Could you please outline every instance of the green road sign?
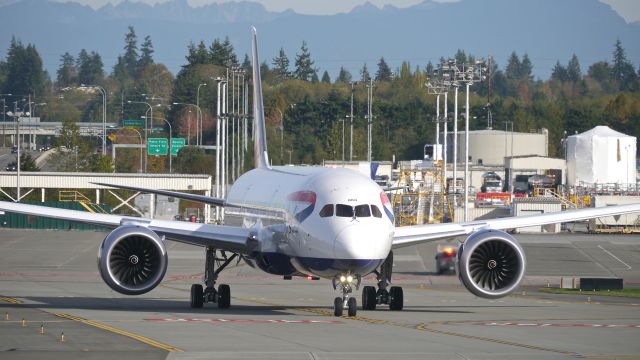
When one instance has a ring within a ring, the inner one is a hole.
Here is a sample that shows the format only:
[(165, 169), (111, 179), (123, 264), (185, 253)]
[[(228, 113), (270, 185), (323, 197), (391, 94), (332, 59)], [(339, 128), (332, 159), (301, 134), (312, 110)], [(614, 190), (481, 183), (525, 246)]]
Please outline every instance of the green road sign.
[(122, 126), (125, 127), (144, 127), (144, 120), (134, 119), (123, 119), (122, 122)]
[(170, 152), (172, 156), (177, 156), (180, 149), (184, 147), (185, 145), (185, 138), (173, 138), (172, 137), (171, 142)]
[(147, 149), (148, 155), (167, 155), (168, 149), (168, 140), (165, 138), (149, 138), (147, 144)]

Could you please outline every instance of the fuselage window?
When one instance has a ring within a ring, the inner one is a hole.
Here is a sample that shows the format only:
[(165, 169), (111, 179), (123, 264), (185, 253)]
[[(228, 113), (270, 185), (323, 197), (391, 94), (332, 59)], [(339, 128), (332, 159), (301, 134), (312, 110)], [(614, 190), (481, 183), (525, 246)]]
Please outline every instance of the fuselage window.
[(378, 207), (377, 206), (372, 204), (371, 206), (371, 210), (374, 217), (378, 218), (382, 218), (382, 214)]
[(371, 215), (370, 209), (369, 205), (359, 205), (355, 206), (355, 216), (358, 217), (370, 217)]
[(319, 212), (320, 217), (329, 217), (333, 216), (334, 210), (334, 205), (332, 204), (327, 204), (321, 209), (320, 214)]
[(336, 207), (336, 216), (341, 217), (353, 217), (353, 207), (349, 205), (341, 204), (337, 204)]

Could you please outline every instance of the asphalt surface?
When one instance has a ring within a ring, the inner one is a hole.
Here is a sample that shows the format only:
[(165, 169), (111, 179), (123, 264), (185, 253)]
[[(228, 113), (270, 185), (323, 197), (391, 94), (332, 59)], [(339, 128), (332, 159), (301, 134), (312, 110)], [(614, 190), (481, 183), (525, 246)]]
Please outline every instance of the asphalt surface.
[[(499, 300), (480, 299), (468, 293), (454, 276), (435, 276), (435, 243), (401, 249), (395, 254), (394, 283), (405, 288), (405, 310), (393, 313), (382, 306), (376, 311), (359, 310), (356, 318), (332, 317), (332, 298), (337, 295), (327, 280), (313, 281), (302, 279), (286, 281), (239, 264), (224, 271), (219, 282), (231, 284), (232, 306), (222, 311), (210, 303), (198, 311), (188, 307), (189, 285), (201, 279), (204, 265), (203, 249), (174, 243), (168, 243), (169, 267), (164, 282), (152, 292), (141, 296), (127, 297), (110, 290), (102, 281), (96, 267), (96, 252), (105, 233), (52, 231), (0, 230), (0, 359), (59, 359), (80, 358), (159, 359), (564, 359), (569, 358), (640, 359), (640, 299), (598, 297), (592, 294), (573, 296), (550, 295), (537, 292), (540, 287), (557, 286), (561, 276), (622, 276), (627, 286), (640, 286), (640, 235), (518, 235), (526, 252), (529, 267), (523, 287), (514, 294)], [(364, 283), (373, 285), (373, 278), (367, 278)], [(43, 324), (46, 334), (39, 334)], [(356, 296), (360, 304), (360, 291)]]

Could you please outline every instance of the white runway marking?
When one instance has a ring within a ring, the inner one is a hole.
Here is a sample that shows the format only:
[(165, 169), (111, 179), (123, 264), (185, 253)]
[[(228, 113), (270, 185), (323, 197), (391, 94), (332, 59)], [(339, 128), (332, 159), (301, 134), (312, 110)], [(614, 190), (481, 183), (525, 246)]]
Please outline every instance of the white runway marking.
[(598, 245), (598, 249), (599, 247), (601, 250), (609, 255), (627, 267), (627, 270), (631, 270), (632, 268), (631, 266), (626, 263), (609, 251), (605, 249), (600, 245)]

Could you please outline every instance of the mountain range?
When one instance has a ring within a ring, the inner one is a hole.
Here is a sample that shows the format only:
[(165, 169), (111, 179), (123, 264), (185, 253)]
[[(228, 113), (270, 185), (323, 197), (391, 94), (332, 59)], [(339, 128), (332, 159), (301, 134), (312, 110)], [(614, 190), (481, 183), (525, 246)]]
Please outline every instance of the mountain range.
[(574, 53), (578, 56), (583, 72), (595, 61), (611, 61), (614, 43), (620, 38), (630, 61), (637, 67), (640, 62), (640, 22), (627, 23), (613, 9), (597, 0), (463, 0), (456, 2), (441, 3), (428, 0), (407, 8), (388, 6), (379, 8), (369, 3), (356, 7), (351, 12), (327, 16), (297, 14), (293, 11), (271, 12), (258, 3), (234, 2), (191, 7), (186, 0), (174, 0), (154, 5), (128, 1), (95, 9), (72, 2), (61, 3), (42, 0), (10, 0), (0, 4), (0, 47), (8, 48), (12, 37), (35, 45), (43, 59), (46, 70), (53, 76), (60, 63), (60, 56), (68, 51), (74, 56), (82, 49), (98, 52), (102, 56), (106, 71), (110, 72), (119, 54), (123, 54), (124, 40), (128, 25), (134, 27), (140, 43), (146, 35), (150, 35), (154, 45), (156, 62), (164, 63), (175, 74), (184, 63), (188, 44), (202, 40), (209, 45), (217, 38), (229, 37), (240, 59), (250, 50), (249, 26), (256, 25), (259, 33), (261, 58), (269, 63), (282, 46), (293, 64), (302, 42), (306, 42), (320, 74), (326, 69), (333, 79), (342, 65), (356, 77), (365, 62), (371, 73), (375, 73), (379, 59), (383, 57), (394, 70), (404, 61), (423, 67), (430, 61), (436, 64), (441, 57), (451, 57), (459, 48), (478, 57), (493, 56), (502, 69), (513, 50), (521, 56), (526, 52), (533, 63), (535, 76), (546, 80), (557, 60), (565, 65)]

